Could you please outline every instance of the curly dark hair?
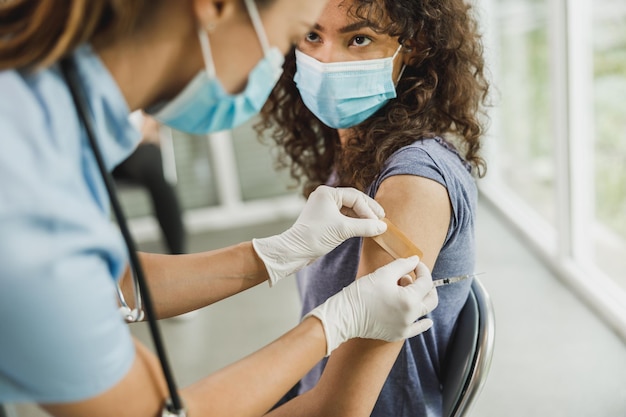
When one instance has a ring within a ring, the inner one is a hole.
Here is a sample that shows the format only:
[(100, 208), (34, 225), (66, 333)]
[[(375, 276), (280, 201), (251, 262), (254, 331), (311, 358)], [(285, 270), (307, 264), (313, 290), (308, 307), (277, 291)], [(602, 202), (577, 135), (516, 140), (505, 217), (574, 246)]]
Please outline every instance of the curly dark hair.
[(337, 185), (354, 187), (363, 190), (373, 182), (388, 157), (398, 149), (412, 143), (417, 139), (441, 137), (454, 146), (471, 166), (475, 175), (482, 177), (486, 171), (486, 163), (479, 154), (489, 85), (486, 79), (481, 38), (470, 6), (463, 0), (355, 0), (348, 12), (355, 18), (384, 23), (378, 31), (398, 38), (405, 51), (415, 51), (397, 87), (398, 96), (365, 121), (351, 129), (351, 137), (342, 149), (340, 145), (337, 131), (324, 125), (305, 106), (293, 80), (296, 68), (294, 51), (287, 55), (282, 76), (261, 113), (262, 120), (254, 126), (260, 137), (266, 129), (279, 149), (278, 166), (290, 169), (291, 176), (300, 184), (304, 178), (303, 192), (306, 197), (319, 185), (327, 182), (334, 172), (337, 176)]

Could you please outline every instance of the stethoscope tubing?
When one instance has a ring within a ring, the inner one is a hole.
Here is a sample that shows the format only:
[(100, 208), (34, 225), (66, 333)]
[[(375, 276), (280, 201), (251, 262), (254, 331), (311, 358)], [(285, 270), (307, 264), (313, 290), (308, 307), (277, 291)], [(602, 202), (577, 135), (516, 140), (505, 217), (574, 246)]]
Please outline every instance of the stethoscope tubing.
[[(164, 343), (155, 317), (152, 300), (138, 256), (136, 246), (130, 232), (117, 195), (111, 174), (107, 171), (101, 151), (98, 145), (92, 120), (88, 112), (88, 107), (80, 85), (79, 77), (74, 63), (71, 58), (67, 57), (60, 61), (60, 68), (69, 88), (80, 120), (84, 127), (111, 202), (112, 208), (127, 247), (131, 269), (135, 281), (135, 292), (142, 298), (136, 297), (136, 301), (143, 304), (146, 318), (148, 322), (153, 341), (170, 394), (170, 398), (166, 404), (171, 416), (184, 415), (184, 407), (178, 392), (176, 383), (168, 361)], [(141, 317), (141, 305), (135, 305), (139, 312), (137, 317)]]

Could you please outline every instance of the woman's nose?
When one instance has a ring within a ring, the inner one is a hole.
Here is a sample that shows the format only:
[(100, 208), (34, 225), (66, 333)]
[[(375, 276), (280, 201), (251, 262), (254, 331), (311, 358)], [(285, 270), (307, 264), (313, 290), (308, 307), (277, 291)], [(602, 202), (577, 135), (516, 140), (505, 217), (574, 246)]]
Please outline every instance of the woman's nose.
[(319, 61), (323, 63), (341, 62), (349, 60), (348, 54), (340, 48), (335, 44), (328, 44), (328, 43), (318, 48), (317, 48), (312, 56)]

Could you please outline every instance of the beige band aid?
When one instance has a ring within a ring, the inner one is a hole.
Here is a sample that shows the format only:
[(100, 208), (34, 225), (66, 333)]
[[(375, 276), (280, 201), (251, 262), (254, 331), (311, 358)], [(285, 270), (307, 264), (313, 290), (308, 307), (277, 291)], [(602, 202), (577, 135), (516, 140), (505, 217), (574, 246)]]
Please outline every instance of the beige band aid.
[(378, 236), (372, 237), (373, 240), (394, 258), (407, 258), (416, 255), (421, 259), (423, 255), (422, 251), (416, 246), (392, 223), (388, 219), (384, 218), (382, 220), (387, 224), (387, 228), (386, 232)]

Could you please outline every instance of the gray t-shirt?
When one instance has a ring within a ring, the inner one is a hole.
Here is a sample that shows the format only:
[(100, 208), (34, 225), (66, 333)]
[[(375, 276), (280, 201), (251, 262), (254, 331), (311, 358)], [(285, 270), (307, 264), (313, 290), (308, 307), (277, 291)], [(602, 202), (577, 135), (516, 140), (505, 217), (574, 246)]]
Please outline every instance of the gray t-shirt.
[[(406, 341), (392, 369), (371, 416), (382, 417), (433, 417), (442, 415), (442, 400), (440, 376), (449, 340), (453, 332), (457, 317), (467, 298), (471, 284), (471, 279), (438, 288), (439, 305), (430, 315), (435, 325), (423, 334)], [(420, 140), (395, 152), (388, 160), (379, 176), (367, 191), (373, 198), (380, 185), (386, 178), (396, 175), (413, 175), (432, 179), (446, 187), (452, 206), (452, 216), (445, 241), (432, 271), (433, 279), (448, 277), (474, 272), (475, 255), (474, 228), (477, 196), (476, 185), (467, 165), (453, 148), (440, 138)], [(303, 315), (354, 281), (358, 268), (362, 238), (352, 238), (327, 255), (319, 259), (298, 274), (298, 285), (303, 305)], [(296, 392), (302, 393), (315, 386), (327, 361), (323, 360), (303, 378)]]

